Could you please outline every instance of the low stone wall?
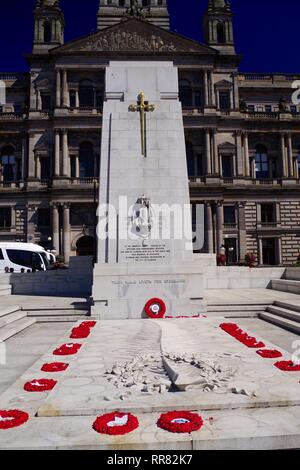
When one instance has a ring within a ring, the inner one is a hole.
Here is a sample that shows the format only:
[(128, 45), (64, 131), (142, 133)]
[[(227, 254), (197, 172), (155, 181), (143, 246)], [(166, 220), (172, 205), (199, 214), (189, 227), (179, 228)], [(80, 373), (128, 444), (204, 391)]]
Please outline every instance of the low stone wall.
[(13, 295), (31, 295), (67, 297), (88, 297), (92, 295), (93, 273), (93, 261), (92, 257), (72, 257), (70, 260), (69, 270), (62, 270), (10, 275), (0, 274), (0, 284), (11, 284)]
[(285, 268), (276, 267), (272, 268), (255, 268), (251, 269), (246, 267), (207, 267), (204, 271), (204, 289), (240, 289), (263, 288), (270, 287), (270, 284), (273, 279), (281, 279), (285, 273)]
[(293, 267), (291, 268), (287, 268), (285, 273), (284, 275), (284, 279), (291, 280), (293, 280), (300, 281), (300, 267)]

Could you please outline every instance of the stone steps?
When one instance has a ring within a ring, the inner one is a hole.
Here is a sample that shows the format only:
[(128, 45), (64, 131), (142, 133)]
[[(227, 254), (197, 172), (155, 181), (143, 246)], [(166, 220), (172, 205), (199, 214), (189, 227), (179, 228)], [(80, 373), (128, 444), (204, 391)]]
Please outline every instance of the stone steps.
[(298, 322), (300, 325), (300, 312), (298, 312), (288, 308), (283, 308), (275, 305), (267, 308), (267, 312), (280, 317), (286, 318), (293, 321)]
[(77, 305), (79, 307), (75, 306), (66, 308), (57, 307), (47, 308), (36, 308), (26, 309), (29, 318), (35, 318), (38, 323), (53, 322), (76, 322), (82, 319), (85, 320), (89, 315), (89, 307), (85, 305), (85, 307)]
[(11, 295), (12, 289), (13, 288), (9, 285), (0, 285), (0, 297), (3, 296)]
[(36, 322), (35, 319), (31, 318), (24, 317), (24, 318), (14, 321), (12, 323), (0, 328), (0, 343), (3, 342), (12, 337), (23, 331), (34, 324)]
[(27, 313), (19, 310), (12, 313), (1, 317), (0, 320), (0, 328), (4, 327), (13, 323), (16, 321), (20, 320), (27, 317)]
[(266, 310), (270, 303), (251, 304), (247, 303), (248, 304), (239, 303), (241, 304), (221, 304), (208, 304), (207, 313), (209, 317), (216, 316), (223, 316), (227, 318), (256, 317), (262, 312)]
[(286, 329), (295, 333), (300, 334), (300, 305), (295, 305), (287, 302), (277, 301), (271, 306), (267, 307), (266, 312), (260, 314), (260, 318), (276, 325), (282, 328)]
[(280, 279), (276, 280), (272, 280), (271, 283), (271, 289), (283, 292), (291, 293), (296, 294), (300, 294), (300, 281), (284, 279)]
[(300, 334), (300, 322), (296, 321), (293, 321), (274, 314), (267, 312), (265, 312), (260, 314), (260, 318), (268, 322), (276, 325), (280, 327), (293, 332), (297, 334)]

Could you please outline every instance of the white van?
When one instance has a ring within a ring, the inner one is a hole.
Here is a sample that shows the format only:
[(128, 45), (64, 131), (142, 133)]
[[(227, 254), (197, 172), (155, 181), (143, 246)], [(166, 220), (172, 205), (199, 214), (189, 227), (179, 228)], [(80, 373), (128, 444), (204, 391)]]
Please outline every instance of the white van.
[(22, 272), (45, 271), (49, 268), (51, 258), (44, 248), (36, 244), (24, 243), (0, 243), (0, 273), (11, 272), (18, 273)]

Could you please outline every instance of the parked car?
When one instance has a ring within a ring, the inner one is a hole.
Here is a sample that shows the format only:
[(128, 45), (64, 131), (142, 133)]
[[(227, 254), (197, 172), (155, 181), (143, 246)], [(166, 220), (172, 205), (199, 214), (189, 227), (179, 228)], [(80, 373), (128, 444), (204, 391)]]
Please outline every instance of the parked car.
[(0, 273), (20, 273), (40, 271), (45, 271), (50, 268), (51, 264), (55, 261), (52, 254), (46, 252), (44, 248), (36, 244), (12, 242), (10, 243), (0, 243)]

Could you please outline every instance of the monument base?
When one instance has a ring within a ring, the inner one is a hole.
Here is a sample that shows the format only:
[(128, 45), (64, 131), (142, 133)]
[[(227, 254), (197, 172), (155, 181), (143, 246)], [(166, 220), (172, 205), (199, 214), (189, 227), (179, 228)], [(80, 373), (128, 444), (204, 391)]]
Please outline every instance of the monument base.
[(177, 317), (202, 315), (206, 313), (206, 305), (203, 298), (204, 277), (197, 263), (179, 263), (181, 264), (159, 265), (140, 265), (118, 264), (112, 265), (96, 264), (94, 271), (94, 276), (92, 317), (109, 320), (118, 319), (137, 319), (146, 318), (145, 305), (152, 298), (161, 299), (166, 305), (167, 309), (166, 316)]

